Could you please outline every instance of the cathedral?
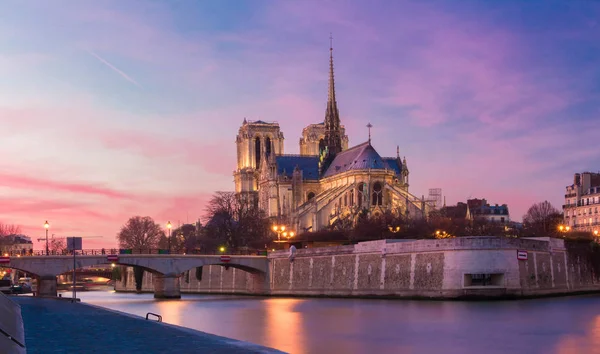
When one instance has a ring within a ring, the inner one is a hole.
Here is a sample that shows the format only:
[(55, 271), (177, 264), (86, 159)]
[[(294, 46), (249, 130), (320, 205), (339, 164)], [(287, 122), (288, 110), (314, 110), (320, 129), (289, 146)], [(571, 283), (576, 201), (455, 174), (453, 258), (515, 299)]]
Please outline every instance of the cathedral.
[(328, 96), (324, 121), (304, 128), (299, 142), (300, 154), (284, 154), (284, 136), (277, 122), (251, 121), (244, 120), (236, 138), (237, 152), (237, 168), (234, 172), (235, 192), (249, 202), (256, 202), (269, 216), (298, 233), (325, 230), (338, 221), (346, 220), (353, 224), (361, 211), (375, 217), (387, 211), (407, 217), (419, 218), (426, 217), (432, 205), (423, 198), (418, 198), (409, 193), (409, 172), (405, 158), (401, 160), (398, 147), (395, 157), (382, 157), (372, 146), (369, 131), (369, 140), (353, 147), (348, 147), (349, 139), (341, 122), (336, 100), (333, 59), (333, 50), (330, 46)]

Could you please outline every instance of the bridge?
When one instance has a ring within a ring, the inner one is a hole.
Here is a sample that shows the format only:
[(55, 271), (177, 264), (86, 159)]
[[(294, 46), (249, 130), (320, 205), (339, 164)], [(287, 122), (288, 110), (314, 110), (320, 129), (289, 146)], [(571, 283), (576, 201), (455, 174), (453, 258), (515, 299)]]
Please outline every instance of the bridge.
[(184, 272), (197, 267), (212, 265), (220, 265), (239, 269), (250, 273), (252, 278), (252, 287), (250, 291), (257, 294), (265, 294), (269, 292), (269, 271), (268, 260), (266, 256), (247, 255), (185, 255), (159, 254), (120, 254), (108, 255), (77, 255), (74, 262), (73, 256), (64, 255), (0, 257), (0, 266), (11, 268), (33, 274), (38, 281), (37, 296), (57, 296), (57, 276), (78, 269), (95, 265), (110, 264), (139, 267), (153, 274), (154, 282), (154, 298), (180, 298), (180, 277)]

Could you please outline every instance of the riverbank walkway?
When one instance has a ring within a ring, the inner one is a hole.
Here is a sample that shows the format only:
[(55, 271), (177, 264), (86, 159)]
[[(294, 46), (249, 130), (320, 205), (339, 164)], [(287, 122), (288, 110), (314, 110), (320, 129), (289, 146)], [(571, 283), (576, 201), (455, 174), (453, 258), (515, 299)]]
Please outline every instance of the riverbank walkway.
[(250, 343), (239, 341), (173, 325), (148, 320), (135, 316), (82, 303), (72, 303), (67, 300), (49, 299), (19, 296), (10, 298), (20, 305), (24, 324), (26, 348), (28, 354), (43, 353), (206, 353), (281, 353), (283, 352)]

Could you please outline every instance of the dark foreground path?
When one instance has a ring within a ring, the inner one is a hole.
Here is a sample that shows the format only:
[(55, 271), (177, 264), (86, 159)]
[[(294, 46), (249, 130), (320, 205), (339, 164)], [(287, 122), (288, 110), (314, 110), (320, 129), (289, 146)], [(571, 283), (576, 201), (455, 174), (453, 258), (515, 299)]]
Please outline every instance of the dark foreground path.
[(172, 325), (150, 321), (134, 316), (81, 303), (74, 304), (69, 301), (28, 297), (11, 297), (14, 301), (21, 305), (25, 331), (26, 351), (31, 354), (40, 353), (207, 353), (282, 353), (273, 349)]

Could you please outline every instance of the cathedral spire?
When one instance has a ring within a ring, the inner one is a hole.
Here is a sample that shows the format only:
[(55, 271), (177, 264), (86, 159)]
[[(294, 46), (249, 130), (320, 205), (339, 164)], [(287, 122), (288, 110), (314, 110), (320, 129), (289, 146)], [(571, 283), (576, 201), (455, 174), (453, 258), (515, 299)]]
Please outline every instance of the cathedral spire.
[(331, 102), (333, 104), (336, 109), (337, 107), (335, 96), (335, 89), (334, 72), (333, 55), (333, 51), (332, 42), (333, 38), (331, 34), (330, 35), (330, 55), (329, 72), (328, 95), (328, 106)]
[(342, 151), (341, 134), (340, 119), (335, 94), (334, 66), (333, 61), (333, 54), (332, 37), (330, 34), (330, 49), (329, 72), (328, 97), (325, 118), (324, 122), (325, 128), (325, 144), (328, 148), (330, 154), (334, 155)]

